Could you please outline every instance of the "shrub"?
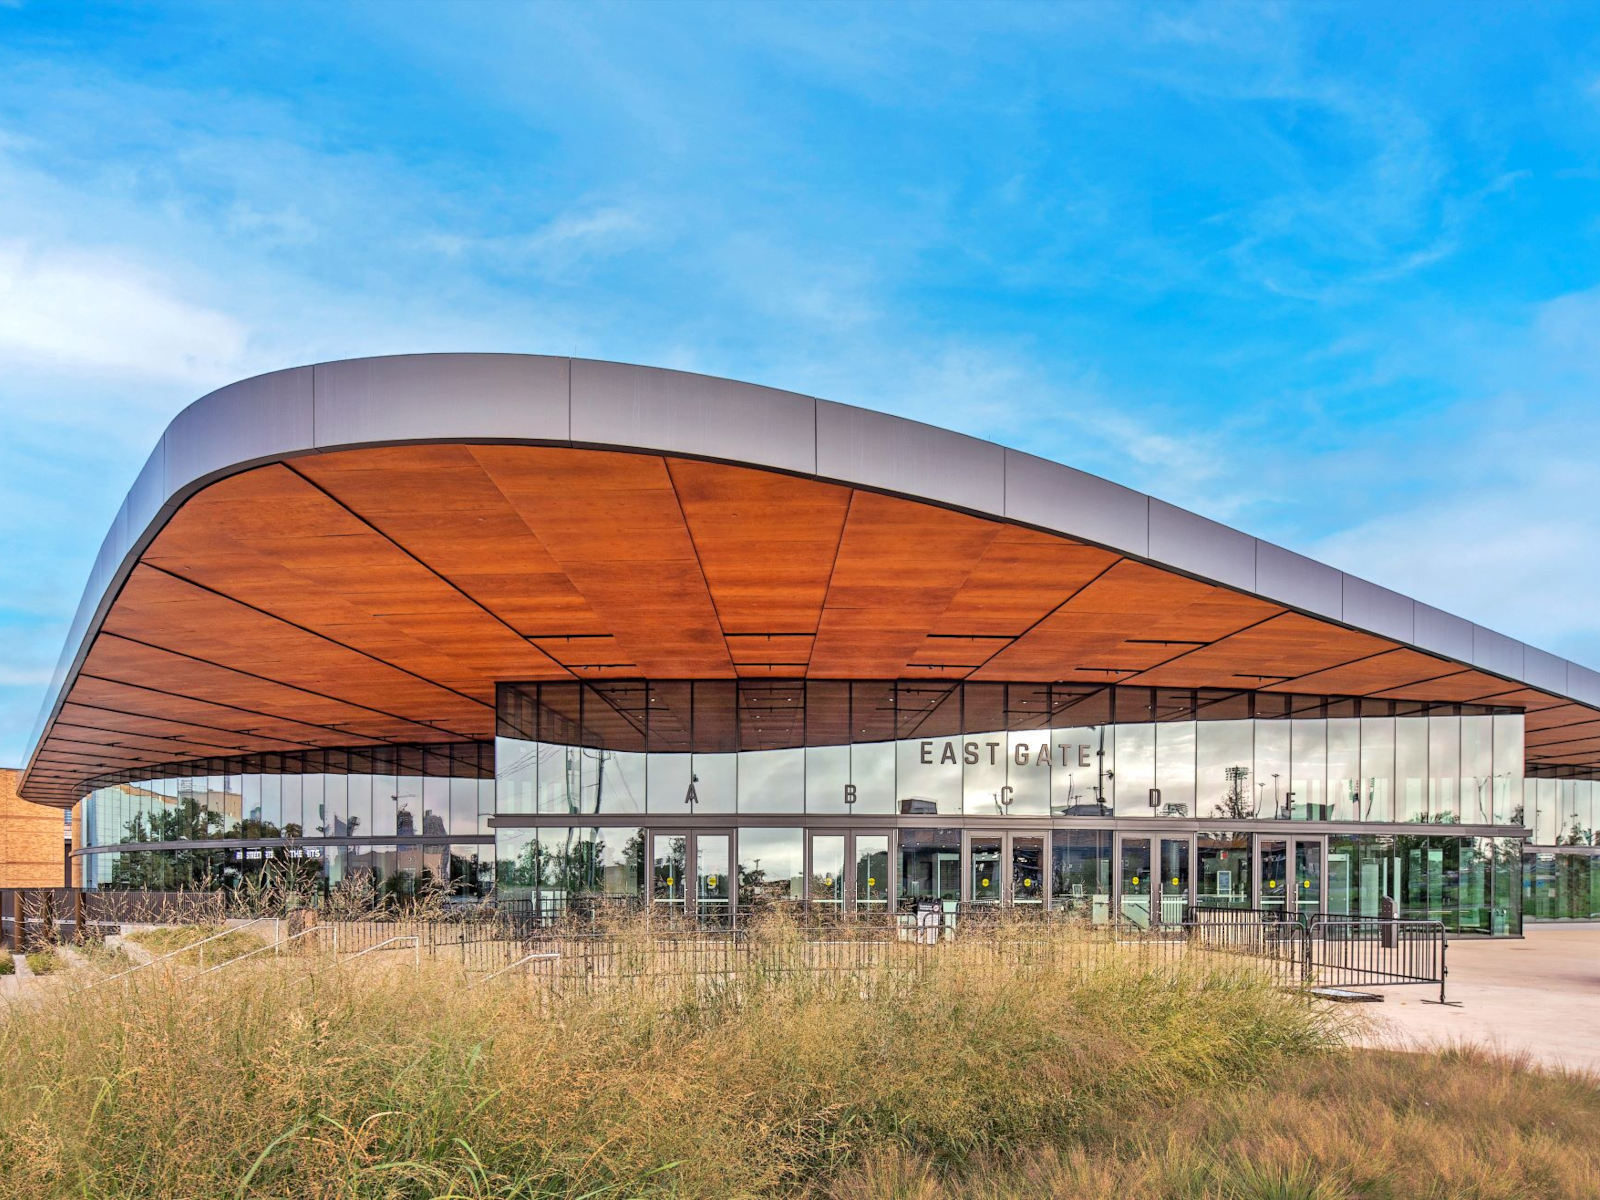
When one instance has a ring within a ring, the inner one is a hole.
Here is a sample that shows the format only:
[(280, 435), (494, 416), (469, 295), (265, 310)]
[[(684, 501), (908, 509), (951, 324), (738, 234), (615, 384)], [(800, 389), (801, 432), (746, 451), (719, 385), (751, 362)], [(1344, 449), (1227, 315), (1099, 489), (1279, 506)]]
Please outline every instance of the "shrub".
[(65, 968), (66, 964), (54, 949), (45, 949), (26, 954), (25, 959), (30, 971), (35, 975), (44, 976)]
[(8, 950), (0, 950), (0, 976), (6, 976), (13, 975), (16, 970), (13, 954)]
[(77, 947), (77, 953), (91, 966), (102, 973), (113, 974), (128, 970), (136, 964), (121, 945), (108, 945), (103, 942), (86, 942)]
[[(139, 944), (158, 957), (195, 945), (194, 950), (174, 956), (176, 961), (185, 965), (214, 966), (264, 946), (265, 942), (252, 931), (236, 930), (224, 933), (222, 926), (201, 924), (158, 927), (126, 934), (125, 938)], [(201, 947), (195, 944), (216, 937)]]

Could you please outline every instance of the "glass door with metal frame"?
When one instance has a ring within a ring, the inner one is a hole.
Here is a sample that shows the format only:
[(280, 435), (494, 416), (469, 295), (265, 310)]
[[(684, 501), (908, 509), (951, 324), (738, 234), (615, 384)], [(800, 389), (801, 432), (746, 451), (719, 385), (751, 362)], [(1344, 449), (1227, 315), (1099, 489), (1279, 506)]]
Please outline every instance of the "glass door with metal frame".
[(813, 908), (826, 912), (843, 913), (847, 893), (846, 858), (847, 835), (842, 832), (812, 833), (809, 838), (808, 898)]
[(852, 834), (853, 850), (851, 857), (854, 902), (858, 914), (880, 914), (889, 912), (891, 891), (890, 884), (890, 835), (886, 832), (877, 833), (857, 832)]
[(1190, 901), (1190, 872), (1192, 840), (1189, 836), (1159, 837), (1156, 889), (1159, 900), (1155, 915), (1161, 925), (1179, 926), (1185, 919)]
[(1297, 838), (1294, 842), (1294, 875), (1292, 892), (1296, 911), (1302, 920), (1306, 922), (1322, 911), (1323, 889), (1323, 865), (1325, 853), (1323, 838)]
[(731, 834), (727, 832), (697, 832), (694, 837), (696, 915), (702, 926), (731, 927), (736, 896), (732, 875), (733, 851)]
[(1138, 928), (1149, 928), (1152, 919), (1151, 896), (1152, 837), (1142, 834), (1118, 834), (1117, 871), (1117, 912), (1121, 920)]
[(1045, 889), (1045, 840), (1042, 834), (976, 831), (969, 834), (967, 841), (969, 896), (973, 904), (1043, 905)]
[(732, 870), (733, 846), (731, 829), (689, 832), (662, 830), (650, 834), (651, 901), (657, 910), (691, 918), (704, 924), (726, 926), (731, 924), (737, 896)]
[(1260, 906), (1264, 913), (1276, 915), (1288, 915), (1291, 911), (1286, 894), (1291, 890), (1288, 874), (1288, 855), (1287, 842), (1280, 838), (1258, 838), (1256, 844), (1256, 860), (1259, 877)]
[(688, 833), (669, 831), (651, 831), (651, 899), (653, 904), (677, 916), (686, 915), (686, 900), (689, 890), (687, 878), (690, 839)]

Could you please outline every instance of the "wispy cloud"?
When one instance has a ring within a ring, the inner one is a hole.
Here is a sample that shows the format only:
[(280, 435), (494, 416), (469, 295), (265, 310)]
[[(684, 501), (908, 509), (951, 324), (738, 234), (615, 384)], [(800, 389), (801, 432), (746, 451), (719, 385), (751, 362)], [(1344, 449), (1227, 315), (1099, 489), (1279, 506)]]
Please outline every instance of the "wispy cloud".
[(117, 253), (74, 248), (46, 248), (14, 240), (0, 242), (0, 355), (18, 365), (47, 368), (65, 375), (87, 372), (187, 383), (209, 380), (238, 367), (246, 346), (246, 331), (236, 319), (181, 298), (167, 281), (124, 260)]

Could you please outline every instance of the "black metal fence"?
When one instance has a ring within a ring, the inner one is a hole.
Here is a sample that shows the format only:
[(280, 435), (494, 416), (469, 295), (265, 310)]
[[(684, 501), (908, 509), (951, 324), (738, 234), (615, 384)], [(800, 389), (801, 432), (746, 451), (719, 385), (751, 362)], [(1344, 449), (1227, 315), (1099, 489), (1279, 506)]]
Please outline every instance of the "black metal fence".
[[(289, 911), (276, 939), (279, 954), (330, 956), (334, 961), (398, 950), (484, 976), (515, 970), (561, 981), (629, 978), (648, 968), (674, 976), (760, 971), (858, 972), (890, 964), (899, 969), (927, 948), (954, 942), (983, 947), (997, 962), (1023, 962), (1050, 947), (1082, 957), (1112, 945), (1147, 962), (1169, 962), (1191, 952), (1251, 959), (1287, 986), (1358, 987), (1437, 983), (1445, 998), (1447, 935), (1442, 922), (1320, 915), (1307, 919), (1283, 908), (1187, 908), (1180, 923), (1148, 925), (1126, 921), (1092, 923), (1078, 912), (1040, 906), (929, 902), (895, 911), (793, 901), (692, 912), (683, 906), (595, 899), (555, 906), (534, 899), (435, 911), (382, 913), (349, 920), (307, 908)], [(74, 889), (0, 889), (0, 940), (16, 951), (57, 942), (103, 939), (132, 914), (126, 897)], [(221, 923), (222, 910), (189, 903), (179, 897), (145, 896), (134, 917), (170, 923)]]
[(91, 892), (70, 888), (0, 888), (0, 945), (14, 952), (22, 953), (64, 942), (102, 941), (107, 935), (119, 933), (122, 927)]
[(1440, 1003), (1446, 1003), (1448, 933), (1442, 921), (1434, 921), (1319, 915), (1312, 918), (1306, 929), (1313, 977), (1323, 986), (1350, 987), (1437, 983)]

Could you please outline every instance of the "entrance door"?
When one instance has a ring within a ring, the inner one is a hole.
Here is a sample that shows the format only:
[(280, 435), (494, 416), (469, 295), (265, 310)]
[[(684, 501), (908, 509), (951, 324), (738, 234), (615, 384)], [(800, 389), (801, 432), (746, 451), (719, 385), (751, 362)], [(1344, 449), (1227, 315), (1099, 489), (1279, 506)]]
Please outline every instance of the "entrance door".
[(687, 878), (689, 834), (680, 832), (653, 832), (651, 836), (652, 850), (651, 898), (653, 903), (678, 916), (686, 915)]
[(1189, 903), (1190, 878), (1191, 838), (1184, 837), (1159, 837), (1159, 870), (1156, 876), (1159, 902), (1155, 917), (1161, 924), (1175, 926), (1183, 923)]
[(1286, 895), (1290, 888), (1288, 873), (1287, 842), (1281, 839), (1259, 838), (1257, 842), (1257, 860), (1260, 882), (1260, 906), (1264, 913), (1286, 915), (1293, 910), (1287, 906)]
[(660, 831), (651, 833), (651, 900), (658, 910), (690, 918), (705, 924), (724, 926), (731, 925), (737, 897), (732, 874), (733, 850), (731, 830), (698, 832)]
[(1046, 888), (1045, 863), (1045, 845), (1043, 836), (1013, 833), (1008, 835), (1009, 847), (1011, 903), (1024, 906), (1044, 906)]
[(1324, 845), (1321, 838), (1309, 839), (1296, 839), (1294, 845), (1294, 876), (1292, 893), (1295, 899), (1295, 911), (1303, 921), (1307, 922), (1322, 910)]
[(732, 852), (731, 837), (729, 833), (697, 833), (694, 837), (696, 901), (698, 921), (705, 926), (731, 928), (734, 908), (734, 889), (731, 877)]
[(1005, 832), (972, 832), (968, 838), (968, 860), (969, 896), (974, 904), (1042, 905), (1044, 901), (1045, 879), (1045, 844), (1043, 835)]
[(886, 833), (853, 833), (852, 863), (854, 879), (853, 895), (857, 912), (864, 914), (886, 914), (890, 907), (890, 836)]
[(815, 833), (810, 836), (809, 898), (812, 905), (824, 912), (842, 913), (846, 894), (846, 835), (842, 833)]
[(969, 839), (969, 896), (973, 904), (999, 904), (1003, 902), (1005, 889), (1004, 885), (1003, 866), (1005, 834), (972, 833)]
[(1151, 896), (1152, 838), (1145, 835), (1118, 835), (1117, 876), (1118, 914), (1120, 919), (1139, 928), (1148, 928), (1151, 923)]

